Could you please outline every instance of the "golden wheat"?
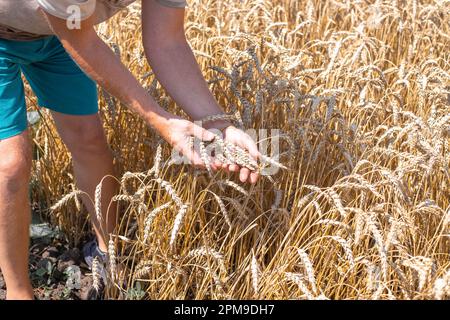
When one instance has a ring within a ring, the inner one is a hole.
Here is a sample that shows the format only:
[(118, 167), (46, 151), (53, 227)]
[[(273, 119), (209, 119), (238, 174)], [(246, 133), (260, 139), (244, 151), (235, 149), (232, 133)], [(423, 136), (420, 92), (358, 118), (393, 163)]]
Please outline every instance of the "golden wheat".
[[(118, 202), (118, 227), (111, 236), (110, 248), (130, 270), (126, 283), (129, 289), (139, 284), (149, 299), (450, 299), (450, 151), (450, 56), (448, 52), (450, 36), (449, 1), (379, 1), (375, 3), (342, 1), (249, 0), (226, 2), (215, 0), (192, 0), (186, 15), (186, 34), (212, 91), (225, 113), (208, 117), (202, 121), (228, 120), (241, 129), (253, 129), (260, 135), (255, 138), (263, 155), (257, 162), (244, 150), (218, 136), (212, 142), (201, 145), (201, 155), (208, 169), (195, 171), (170, 159), (171, 148), (138, 117), (101, 90), (101, 115), (119, 174), (120, 192), (112, 199)], [(73, 245), (78, 245), (88, 230), (75, 200), (82, 194), (74, 189), (69, 157), (49, 117), (44, 117), (45, 124), (32, 129), (38, 155), (34, 163), (32, 196), (53, 223), (61, 227)], [(161, 86), (143, 57), (142, 39), (135, 33), (140, 27), (140, 4), (136, 3), (110, 21), (99, 26), (97, 31), (116, 51), (126, 65), (165, 109), (185, 117)], [(244, 186), (231, 174), (211, 171), (210, 149), (221, 162), (238, 164), (261, 172), (269, 166), (280, 169), (276, 174), (263, 176), (255, 186)], [(127, 290), (111, 278), (109, 298), (126, 298)], [(101, 183), (93, 200), (96, 213), (100, 213)], [(265, 136), (260, 129), (269, 130)]]

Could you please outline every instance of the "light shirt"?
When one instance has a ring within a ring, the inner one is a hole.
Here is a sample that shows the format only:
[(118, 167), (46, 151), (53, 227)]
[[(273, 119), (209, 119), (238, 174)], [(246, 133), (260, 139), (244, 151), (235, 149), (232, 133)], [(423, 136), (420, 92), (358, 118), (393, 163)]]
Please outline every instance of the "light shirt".
[[(39, 10), (39, 8), (54, 16), (64, 19), (69, 19), (75, 15), (79, 17), (81, 21), (88, 18), (93, 15), (95, 20), (95, 24), (105, 21), (135, 1), (136, 0), (0, 0), (0, 38), (14, 40), (31, 40), (40, 38), (53, 34), (44, 16)], [(187, 5), (186, 0), (153, 0), (165, 6), (177, 8), (183, 8)]]

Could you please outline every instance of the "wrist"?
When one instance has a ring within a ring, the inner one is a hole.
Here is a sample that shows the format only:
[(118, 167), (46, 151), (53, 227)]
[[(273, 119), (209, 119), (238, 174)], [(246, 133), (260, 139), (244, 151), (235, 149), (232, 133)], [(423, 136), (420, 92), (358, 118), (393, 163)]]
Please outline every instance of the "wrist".
[(219, 111), (217, 114), (213, 114), (204, 116), (202, 118), (196, 119), (196, 123), (201, 126), (206, 130), (215, 129), (223, 131), (223, 130), (232, 125), (232, 121), (234, 120), (234, 115), (224, 113), (223, 111)]
[(181, 119), (180, 117), (176, 116), (159, 107), (155, 110), (144, 115), (144, 119), (147, 124), (154, 129), (161, 135), (164, 137), (166, 132), (171, 128), (173, 124), (173, 120)]
[(228, 121), (224, 120), (214, 120), (216, 121), (211, 121), (203, 122), (202, 125), (206, 130), (215, 129), (222, 131), (231, 126), (232, 126), (232, 123)]

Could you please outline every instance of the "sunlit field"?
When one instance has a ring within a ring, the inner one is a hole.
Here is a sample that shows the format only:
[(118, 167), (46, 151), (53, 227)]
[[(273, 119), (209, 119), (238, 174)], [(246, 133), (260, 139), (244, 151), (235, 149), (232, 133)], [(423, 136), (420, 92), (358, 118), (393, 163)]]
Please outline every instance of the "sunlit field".
[[(171, 161), (172, 148), (141, 120), (118, 101), (99, 88), (101, 114), (109, 142), (114, 154), (121, 191), (112, 199), (119, 204), (118, 229), (111, 235), (106, 298), (115, 299), (448, 299), (450, 295), (450, 16), (450, 1), (405, 1), (191, 0), (186, 15), (186, 35), (214, 95), (236, 126), (268, 133), (256, 138), (277, 172), (272, 175), (263, 175), (256, 185), (242, 184), (236, 175), (197, 169)], [(80, 246), (91, 231), (87, 215), (73, 179), (70, 155), (58, 136), (49, 116), (42, 110), (43, 119), (33, 126), (34, 158), (31, 192), (34, 209), (63, 232), (70, 246)], [(140, 33), (140, 5), (138, 1), (97, 30), (124, 63), (164, 108), (180, 115), (184, 114), (156, 80), (145, 58)], [(100, 212), (101, 200), (91, 199)], [(35, 111), (32, 97), (27, 105)], [(94, 286), (99, 276), (94, 271)]]

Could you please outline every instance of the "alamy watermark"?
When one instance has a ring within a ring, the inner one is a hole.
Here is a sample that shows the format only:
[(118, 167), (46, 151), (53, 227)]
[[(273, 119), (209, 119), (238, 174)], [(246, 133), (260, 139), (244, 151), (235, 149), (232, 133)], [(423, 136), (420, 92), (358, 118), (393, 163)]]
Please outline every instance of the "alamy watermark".
[(66, 25), (69, 30), (81, 29), (81, 24), (82, 18), (81, 9), (79, 5), (70, 5), (69, 7), (68, 5), (66, 12), (69, 16), (66, 20)]

